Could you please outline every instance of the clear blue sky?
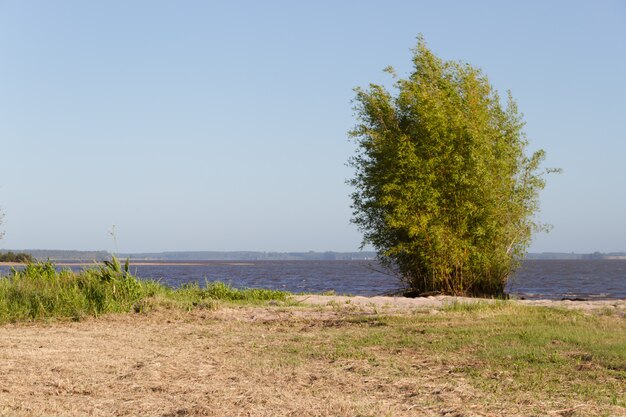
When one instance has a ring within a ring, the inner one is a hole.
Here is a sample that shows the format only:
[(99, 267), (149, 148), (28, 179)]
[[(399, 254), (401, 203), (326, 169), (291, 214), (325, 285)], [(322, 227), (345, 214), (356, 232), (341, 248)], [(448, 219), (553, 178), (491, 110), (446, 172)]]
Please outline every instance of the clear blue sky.
[(532, 149), (545, 148), (548, 156), (546, 165), (564, 168), (564, 174), (552, 177), (542, 195), (541, 221), (555, 225), (551, 234), (537, 236), (530, 251), (626, 251), (626, 1), (386, 1), (257, 2), (0, 0), (0, 207), (6, 216), (1, 227), (6, 233), (0, 248), (115, 249), (108, 231), (115, 223), (119, 251), (203, 250), (357, 251), (362, 236), (350, 222), (350, 188), (343, 182), (352, 175), (345, 163), (355, 148), (345, 134), (354, 124), (351, 103), (353, 88), (370, 82), (389, 83), (382, 69), (392, 64), (401, 76), (410, 70), (410, 51), (419, 32), (441, 58), (461, 60), (482, 68), (500, 93), (510, 88), (524, 114)]

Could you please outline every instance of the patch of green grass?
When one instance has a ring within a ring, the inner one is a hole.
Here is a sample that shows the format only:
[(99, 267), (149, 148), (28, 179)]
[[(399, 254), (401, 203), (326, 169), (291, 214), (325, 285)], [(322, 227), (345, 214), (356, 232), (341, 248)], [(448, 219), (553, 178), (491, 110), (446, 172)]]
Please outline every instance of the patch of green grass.
[(69, 318), (77, 320), (87, 316), (96, 316), (107, 313), (128, 312), (142, 312), (158, 306), (187, 309), (197, 308), (216, 308), (219, 301), (254, 303), (265, 303), (271, 300), (282, 301), (287, 299), (288, 293), (281, 291), (258, 289), (237, 289), (221, 282), (209, 283), (203, 289), (196, 283), (185, 285), (177, 289), (172, 289), (154, 281), (139, 280), (130, 273), (128, 262), (123, 266), (115, 258), (100, 265), (77, 273), (67, 269), (57, 271), (54, 265), (48, 262), (27, 264), (23, 270), (13, 269), (8, 276), (0, 277), (0, 323), (20, 321), (28, 321), (52, 318)]
[(364, 363), (384, 366), (407, 378), (417, 375), (424, 366), (423, 361), (446, 368), (452, 377), (463, 376), (487, 398), (508, 398), (512, 401), (525, 401), (524, 396), (530, 394), (546, 401), (559, 399), (566, 403), (593, 401), (603, 407), (614, 405), (626, 407), (626, 320), (615, 316), (601, 316), (570, 310), (524, 306), (503, 301), (447, 306), (440, 314), (350, 316), (331, 325), (320, 326), (316, 331), (305, 335), (306, 340), (288, 344), (289, 348), (284, 354), (331, 362), (356, 360)]
[(143, 296), (144, 289), (139, 281), (134, 278), (115, 261), (80, 273), (75, 273), (69, 270), (57, 271), (52, 263), (30, 263), (22, 270), (13, 269), (10, 276), (0, 278), (0, 322), (30, 320), (52, 317), (64, 317), (78, 319), (87, 315), (97, 315), (108, 312), (129, 311), (133, 304)]
[(461, 302), (459, 301), (454, 301), (443, 306), (442, 311), (449, 312), (471, 312), (494, 311), (501, 310), (507, 306), (508, 302), (505, 300), (488, 300), (482, 301)]
[(220, 282), (207, 282), (205, 288), (201, 289), (203, 296), (219, 300), (253, 302), (280, 301), (285, 301), (290, 293), (283, 291), (266, 289), (250, 288), (239, 289), (231, 287), (230, 285)]

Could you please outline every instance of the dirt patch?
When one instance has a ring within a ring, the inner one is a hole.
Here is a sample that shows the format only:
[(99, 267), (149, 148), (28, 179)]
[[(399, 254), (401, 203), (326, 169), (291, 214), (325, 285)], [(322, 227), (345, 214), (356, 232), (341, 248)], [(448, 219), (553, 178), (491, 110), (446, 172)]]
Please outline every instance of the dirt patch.
[[(369, 370), (370, 366), (360, 361), (342, 361), (331, 364), (313, 359), (304, 363), (291, 363), (279, 355), (272, 354), (272, 350), (300, 333), (302, 325), (314, 320), (314, 311), (287, 314), (283, 311), (263, 312), (262, 308), (232, 308), (215, 311), (174, 314), (160, 312), (147, 315), (112, 316), (76, 323), (10, 325), (1, 328), (0, 363), (0, 414), (9, 416), (74, 415), (109, 416), (113, 415), (184, 416), (395, 415), (440, 416), (438, 409), (416, 408), (406, 399), (427, 391), (437, 392), (433, 396), (450, 396), (466, 389), (461, 383), (439, 385), (433, 376), (442, 371), (429, 368), (420, 385), (413, 380), (393, 378)], [(337, 313), (331, 311), (315, 317), (326, 321), (337, 318)], [(288, 332), (284, 330), (285, 325), (293, 329)]]

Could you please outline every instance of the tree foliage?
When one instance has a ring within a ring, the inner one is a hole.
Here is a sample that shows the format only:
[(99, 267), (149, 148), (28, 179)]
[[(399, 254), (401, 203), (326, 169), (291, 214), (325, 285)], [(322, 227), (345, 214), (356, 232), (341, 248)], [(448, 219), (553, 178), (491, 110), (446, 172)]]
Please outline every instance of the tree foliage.
[(545, 154), (541, 149), (528, 157), (525, 151), (528, 143), (523, 130), (524, 122), (509, 92), (505, 107), (484, 73), (468, 64), (443, 60), (433, 54), (420, 36), (413, 52), (413, 70), (407, 79), (398, 79), (392, 68), (385, 69), (394, 77), (397, 94), (391, 94), (384, 86), (372, 84), (367, 89), (357, 88), (355, 103), (357, 126), (349, 133), (358, 143), (356, 155), (349, 161), (356, 174), (349, 182), (353, 187), (353, 221), (364, 234), (363, 245), (371, 244), (377, 249), (381, 263), (396, 270), (411, 289), (420, 293), (434, 291), (450, 294), (502, 294), (508, 277), (518, 264), (530, 242), (532, 232), (542, 228), (533, 218), (538, 208), (538, 194), (545, 184), (541, 164)]
[(30, 254), (26, 253), (15, 253), (10, 251), (5, 253), (0, 253), (0, 262), (6, 262), (25, 263), (29, 263), (34, 262), (34, 258)]

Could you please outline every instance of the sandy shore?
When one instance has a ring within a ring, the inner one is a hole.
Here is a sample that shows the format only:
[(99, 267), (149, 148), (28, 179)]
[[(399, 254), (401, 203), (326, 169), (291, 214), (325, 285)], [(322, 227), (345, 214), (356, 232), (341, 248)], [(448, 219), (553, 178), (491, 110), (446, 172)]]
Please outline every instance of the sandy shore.
[[(382, 311), (389, 310), (397, 311), (427, 308), (437, 309), (453, 303), (489, 303), (498, 302), (497, 300), (465, 297), (438, 296), (412, 298), (380, 296), (370, 297), (352, 296), (301, 295), (292, 297), (298, 302), (305, 304), (321, 305), (336, 304), (349, 304), (364, 307), (374, 307)], [(626, 299), (621, 300), (596, 300), (582, 301), (560, 300), (510, 300), (507, 302), (518, 303), (523, 305), (579, 309), (587, 311), (602, 309), (606, 309), (626, 312)]]

